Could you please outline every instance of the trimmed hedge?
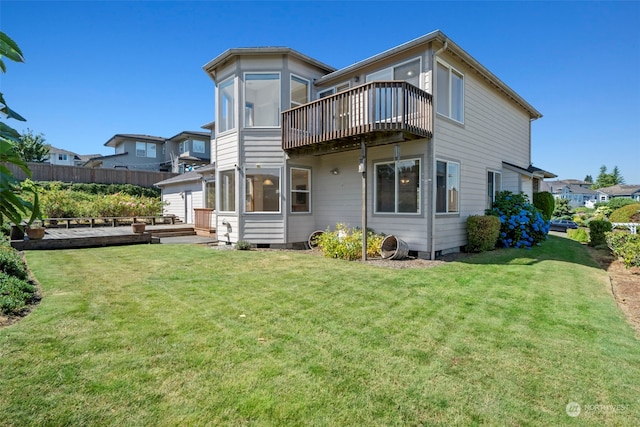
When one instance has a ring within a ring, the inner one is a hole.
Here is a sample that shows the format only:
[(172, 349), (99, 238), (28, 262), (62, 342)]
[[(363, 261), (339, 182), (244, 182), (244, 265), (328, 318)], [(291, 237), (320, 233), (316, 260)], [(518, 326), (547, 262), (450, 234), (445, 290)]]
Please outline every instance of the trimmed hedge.
[(605, 232), (611, 232), (612, 226), (610, 222), (605, 220), (592, 220), (589, 224), (589, 230), (590, 238), (589, 245), (594, 247), (606, 244)]
[(467, 231), (468, 243), (466, 248), (468, 252), (482, 252), (495, 249), (499, 236), (501, 224), (499, 218), (495, 216), (483, 216), (476, 215), (467, 217)]
[(553, 196), (550, 192), (540, 192), (536, 193), (533, 193), (533, 204), (542, 214), (544, 219), (548, 221), (550, 220), (553, 214), (555, 207), (555, 200)]
[(634, 204), (629, 204), (619, 208), (612, 212), (608, 219), (612, 222), (626, 223), (633, 222), (632, 217), (640, 217), (639, 210), (640, 212), (640, 203), (636, 203)]

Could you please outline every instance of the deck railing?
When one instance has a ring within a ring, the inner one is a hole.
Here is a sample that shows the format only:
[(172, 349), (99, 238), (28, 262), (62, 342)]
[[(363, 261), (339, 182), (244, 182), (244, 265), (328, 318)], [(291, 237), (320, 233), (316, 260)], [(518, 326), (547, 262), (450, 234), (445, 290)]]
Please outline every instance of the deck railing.
[(284, 151), (327, 142), (343, 140), (368, 134), (400, 131), (408, 135), (413, 139), (432, 137), (432, 98), (430, 94), (408, 83), (401, 81), (369, 82), (368, 83), (309, 103), (286, 111), (282, 113), (282, 144)]

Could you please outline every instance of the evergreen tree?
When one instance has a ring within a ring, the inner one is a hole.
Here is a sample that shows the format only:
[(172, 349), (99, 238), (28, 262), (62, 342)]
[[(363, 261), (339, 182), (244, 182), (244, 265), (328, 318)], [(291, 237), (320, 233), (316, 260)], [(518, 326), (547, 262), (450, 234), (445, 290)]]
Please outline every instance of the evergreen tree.
[(619, 184), (623, 184), (626, 182), (625, 181), (619, 170), (618, 166), (614, 166), (614, 168), (611, 174), (610, 174), (614, 183), (613, 185)]
[(593, 177), (590, 175), (586, 175), (586, 177), (584, 179), (585, 182), (589, 183), (593, 183)]

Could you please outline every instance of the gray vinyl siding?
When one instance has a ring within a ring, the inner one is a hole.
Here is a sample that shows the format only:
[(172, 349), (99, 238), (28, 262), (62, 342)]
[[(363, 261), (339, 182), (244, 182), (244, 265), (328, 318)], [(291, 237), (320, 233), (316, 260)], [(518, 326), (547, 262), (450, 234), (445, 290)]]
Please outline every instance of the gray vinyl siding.
[[(127, 140), (117, 146), (124, 146), (122, 150), (125, 154), (108, 158), (102, 160), (102, 168), (127, 167), (128, 169), (141, 170), (147, 170), (158, 171), (160, 168), (160, 163), (164, 160), (163, 144), (157, 143), (156, 146), (156, 157), (138, 157), (136, 154), (136, 140)], [(143, 143), (148, 141), (139, 141)]]
[[(527, 169), (530, 163), (529, 134), (529, 114), (461, 64), (450, 58), (443, 58), (451, 65), (464, 74), (464, 124), (458, 123), (438, 115), (435, 123), (436, 155), (438, 159), (460, 162), (460, 212), (456, 214), (436, 215), (435, 251), (457, 250), (466, 244), (466, 220), (469, 215), (481, 215), (486, 208), (487, 170), (503, 171), (503, 189), (509, 189), (519, 185), (519, 176), (511, 176), (511, 171), (503, 170), (502, 162), (507, 162)], [(531, 192), (531, 183), (527, 187)]]

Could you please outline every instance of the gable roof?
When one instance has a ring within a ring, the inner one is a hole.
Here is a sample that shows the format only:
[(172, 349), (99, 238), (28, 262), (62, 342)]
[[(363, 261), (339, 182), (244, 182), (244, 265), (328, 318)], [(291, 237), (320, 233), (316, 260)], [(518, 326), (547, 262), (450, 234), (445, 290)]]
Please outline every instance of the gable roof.
[(188, 139), (191, 137), (202, 138), (207, 140), (211, 138), (211, 133), (209, 132), (197, 131), (183, 131), (167, 139), (169, 141), (176, 141), (184, 139)]
[(596, 191), (602, 193), (606, 194), (610, 196), (616, 196), (620, 197), (625, 196), (631, 196), (635, 194), (640, 192), (640, 185), (630, 185), (619, 184), (612, 186), (608, 187), (604, 187), (596, 189)]
[(161, 137), (148, 135), (138, 134), (116, 134), (105, 143), (104, 146), (116, 147), (119, 143), (125, 140), (134, 140), (142, 142), (146, 142), (165, 143), (165, 138)]
[(450, 53), (456, 56), (495, 87), (515, 102), (520, 105), (527, 111), (532, 119), (542, 118), (542, 114), (538, 111), (495, 75), (453, 41), (440, 30), (437, 30), (425, 35), (387, 50), (351, 65), (319, 78), (319, 82), (326, 83), (343, 79), (344, 75), (352, 73), (390, 56), (399, 55), (413, 48), (433, 42), (437, 42)]
[(231, 59), (238, 56), (250, 56), (271, 55), (275, 54), (286, 55), (296, 58), (302, 61), (313, 65), (323, 70), (328, 73), (335, 71), (335, 68), (328, 65), (288, 47), (247, 47), (243, 48), (232, 48), (227, 50), (207, 63), (202, 68), (213, 80), (215, 77), (215, 69)]

